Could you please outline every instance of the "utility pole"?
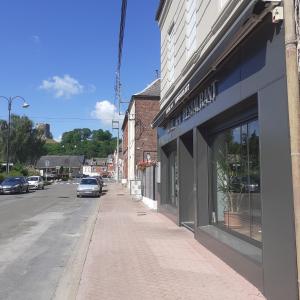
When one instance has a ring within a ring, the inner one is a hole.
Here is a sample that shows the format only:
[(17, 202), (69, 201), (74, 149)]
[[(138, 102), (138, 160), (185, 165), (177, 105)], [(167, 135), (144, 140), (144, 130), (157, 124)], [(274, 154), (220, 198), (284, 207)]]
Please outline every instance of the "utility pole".
[(117, 120), (112, 120), (112, 128), (113, 130), (117, 130), (117, 145), (116, 162), (116, 181), (119, 182), (119, 121)]
[(286, 0), (283, 2), (284, 6), (285, 43), (286, 68), (288, 103), (289, 119), (290, 141), (291, 160), (292, 170), (293, 198), (294, 206), (295, 228), (296, 249), (297, 263), (298, 287), (298, 300), (300, 293), (300, 286), (299, 282), (300, 278), (300, 114), (299, 91), (299, 77), (298, 70), (297, 47), (296, 25), (295, 20), (295, 5), (294, 0)]

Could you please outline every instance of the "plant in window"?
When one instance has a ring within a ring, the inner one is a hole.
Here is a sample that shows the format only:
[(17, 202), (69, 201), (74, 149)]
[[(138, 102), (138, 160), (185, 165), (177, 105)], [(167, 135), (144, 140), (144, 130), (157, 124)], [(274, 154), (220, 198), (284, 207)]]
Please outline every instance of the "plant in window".
[(242, 178), (240, 175), (241, 166), (240, 157), (238, 154), (226, 154), (220, 149), (218, 153), (218, 157), (215, 163), (216, 176), (217, 184), (217, 191), (223, 203), (224, 219), (224, 225), (227, 227), (230, 223), (230, 227), (240, 227), (241, 225), (240, 214), (242, 201), (243, 199), (244, 186)]

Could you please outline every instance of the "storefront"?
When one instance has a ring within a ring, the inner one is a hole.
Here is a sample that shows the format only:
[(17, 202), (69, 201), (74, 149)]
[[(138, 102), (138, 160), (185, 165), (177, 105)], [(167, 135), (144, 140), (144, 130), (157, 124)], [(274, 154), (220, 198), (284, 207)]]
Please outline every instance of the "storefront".
[(225, 57), (221, 50), (227, 48), (225, 43), (213, 52), (212, 62), (223, 56), (223, 58), (213, 71), (206, 72), (205, 65), (184, 82), (153, 122), (158, 128), (159, 147), (161, 166), (160, 199), (158, 205), (159, 211), (166, 214), (179, 225), (187, 227), (194, 232), (195, 238), (253, 283), (270, 299), (297, 299), (297, 284), (291, 175), (284, 49), (284, 34), (282, 24), (273, 24), (269, 15), (260, 23)]

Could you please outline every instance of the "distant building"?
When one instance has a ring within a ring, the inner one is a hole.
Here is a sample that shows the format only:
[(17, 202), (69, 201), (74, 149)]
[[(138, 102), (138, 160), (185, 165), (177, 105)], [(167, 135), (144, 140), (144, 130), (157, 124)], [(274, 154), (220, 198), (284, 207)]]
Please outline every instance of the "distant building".
[(48, 178), (57, 178), (66, 175), (73, 177), (81, 174), (85, 159), (84, 156), (80, 156), (64, 155), (61, 156), (57, 155), (48, 155), (46, 156), (42, 156), (37, 162), (36, 167), (40, 172), (41, 176), (46, 177), (46, 173)]
[(123, 178), (129, 180), (135, 180), (137, 175), (137, 163), (148, 160), (156, 160), (157, 156), (157, 135), (156, 128), (152, 129), (151, 124), (152, 120), (159, 111), (160, 89), (160, 79), (156, 79), (142, 91), (132, 96), (122, 125), (123, 137)]
[(52, 135), (50, 131), (50, 124), (44, 123), (37, 123), (36, 125), (36, 129), (42, 133), (42, 137), (45, 139), (52, 139)]
[(93, 158), (85, 160), (85, 163), (83, 167), (83, 174), (90, 176), (95, 176), (99, 175), (104, 176), (108, 176), (108, 167), (109, 159), (107, 158)]

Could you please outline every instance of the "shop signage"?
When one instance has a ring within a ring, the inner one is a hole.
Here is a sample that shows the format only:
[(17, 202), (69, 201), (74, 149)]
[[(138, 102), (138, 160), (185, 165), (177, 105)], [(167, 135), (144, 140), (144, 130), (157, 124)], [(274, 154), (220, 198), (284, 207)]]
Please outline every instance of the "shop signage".
[[(209, 85), (207, 86), (202, 90), (200, 92), (197, 96), (184, 107), (184, 110), (186, 110), (186, 114), (189, 114), (191, 110), (192, 111), (197, 111), (201, 110), (208, 105), (214, 101), (216, 97), (216, 81), (214, 81)], [(190, 90), (190, 83), (188, 83), (178, 94), (172, 101), (167, 108), (165, 114), (168, 115), (173, 109), (183, 98)]]
[(167, 108), (166, 111), (166, 116), (181, 99), (189, 92), (190, 88), (190, 84), (188, 83), (174, 98)]
[(198, 95), (188, 102), (186, 106), (185, 105), (182, 111), (183, 116), (183, 120), (184, 119), (188, 118), (195, 113), (203, 109), (213, 102), (215, 101), (216, 95), (216, 81), (214, 81), (208, 86), (199, 93)]
[(181, 110), (177, 116), (171, 120), (168, 127), (173, 128), (192, 116), (198, 112), (202, 110), (213, 102), (215, 101), (217, 92), (216, 89), (216, 81), (213, 81), (212, 83), (200, 91), (200, 93), (186, 103), (186, 104)]

